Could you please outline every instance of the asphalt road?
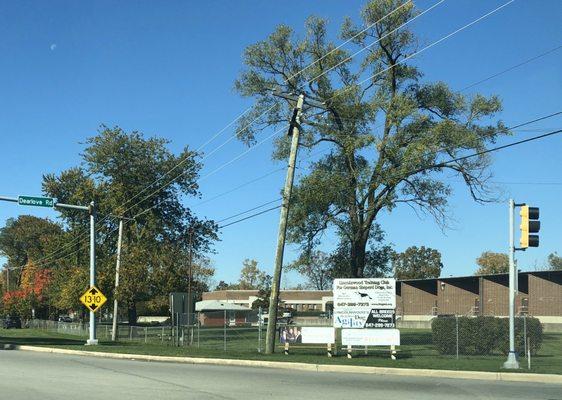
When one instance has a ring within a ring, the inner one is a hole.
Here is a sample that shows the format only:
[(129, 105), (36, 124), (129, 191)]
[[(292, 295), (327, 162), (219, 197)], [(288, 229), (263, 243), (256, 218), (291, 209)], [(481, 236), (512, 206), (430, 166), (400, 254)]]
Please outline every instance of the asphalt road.
[(399, 377), (358, 374), (340, 374), (226, 366), (192, 365), (121, 360), (16, 351), (0, 351), (0, 400), (117, 399), (121, 400), (194, 399), (369, 399), (436, 399), (562, 399), (562, 385), (496, 382), (469, 380)]

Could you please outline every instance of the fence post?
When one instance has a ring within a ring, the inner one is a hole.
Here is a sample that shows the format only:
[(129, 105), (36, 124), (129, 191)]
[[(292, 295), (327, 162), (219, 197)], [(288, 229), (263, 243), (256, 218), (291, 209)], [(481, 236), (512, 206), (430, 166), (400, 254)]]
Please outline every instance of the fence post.
[(179, 347), (180, 345), (180, 340), (179, 342), (180, 336), (180, 331), (179, 333), (180, 324), (179, 313), (176, 313), (176, 338), (175, 336), (176, 342), (176, 346)]
[(198, 321), (197, 328), (197, 348), (201, 347), (200, 346), (200, 324)]
[[(530, 371), (531, 367), (531, 354), (530, 343), (527, 343), (527, 358), (528, 368)], [(527, 340), (529, 340), (528, 338)]]
[(261, 336), (262, 332), (262, 310), (261, 305), (258, 310), (258, 353), (261, 353), (261, 344), (262, 340)]
[(147, 331), (148, 327), (145, 326), (145, 339), (144, 341), (146, 345), (147, 342)]
[(133, 328), (130, 324), (129, 326), (129, 338), (132, 342), (133, 336)]
[(527, 327), (526, 316), (524, 313), (523, 318), (523, 325), (524, 333), (523, 331), (524, 337), (524, 354), (527, 355), (528, 346), (527, 335)]
[(459, 357), (459, 324), (458, 315), (455, 315), (456, 325), (456, 358), (458, 361)]
[(162, 326), (161, 329), (161, 342), (163, 345), (164, 337), (164, 326)]
[(226, 308), (224, 311), (224, 326), (223, 330), (224, 330), (223, 334), (224, 338), (224, 351), (228, 350), (227, 349), (227, 345), (226, 328)]

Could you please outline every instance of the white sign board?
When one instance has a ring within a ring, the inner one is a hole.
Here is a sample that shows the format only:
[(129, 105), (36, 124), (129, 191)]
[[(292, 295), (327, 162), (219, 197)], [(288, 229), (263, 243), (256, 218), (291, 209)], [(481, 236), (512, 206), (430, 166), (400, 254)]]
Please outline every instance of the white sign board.
[(302, 327), (301, 333), (302, 337), (302, 343), (319, 344), (330, 344), (335, 343), (335, 329), (331, 327)]
[(356, 346), (389, 346), (393, 345), (400, 346), (400, 331), (396, 329), (342, 329), (342, 345), (347, 346), (347, 345)]
[(395, 309), (396, 305), (395, 282), (395, 278), (355, 278), (353, 279), (335, 279), (333, 284), (334, 302), (333, 326), (343, 328), (365, 328), (367, 320), (373, 309), (379, 310), (384, 309)]

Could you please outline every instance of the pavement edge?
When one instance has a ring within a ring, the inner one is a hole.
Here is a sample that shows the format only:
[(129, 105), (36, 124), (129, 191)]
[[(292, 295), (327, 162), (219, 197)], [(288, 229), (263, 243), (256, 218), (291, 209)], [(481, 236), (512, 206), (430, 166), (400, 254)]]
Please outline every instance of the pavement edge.
[(72, 355), (80, 355), (103, 358), (150, 361), (190, 364), (223, 365), (250, 367), (259, 367), (319, 372), (359, 373), (366, 374), (401, 376), (444, 378), (498, 381), (562, 384), (562, 375), (502, 372), (466, 371), (422, 369), (396, 368), (342, 365), (330, 364), (317, 364), (271, 361), (190, 357), (159, 356), (136, 354), (98, 352), (22, 345), (12, 345), (11, 348), (15, 350)]

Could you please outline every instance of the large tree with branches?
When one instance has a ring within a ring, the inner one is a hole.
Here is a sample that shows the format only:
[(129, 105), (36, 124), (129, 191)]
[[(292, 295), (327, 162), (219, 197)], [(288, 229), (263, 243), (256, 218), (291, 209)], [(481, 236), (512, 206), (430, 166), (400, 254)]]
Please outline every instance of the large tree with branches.
[[(302, 246), (303, 254), (312, 251), (326, 232), (335, 231), (348, 250), (350, 262), (348, 276), (363, 277), (367, 261), (369, 240), (382, 210), (391, 211), (402, 202), (433, 216), (439, 224), (446, 226), (451, 189), (446, 179), (455, 175), (463, 179), (473, 199), (480, 202), (494, 200), (487, 184), (490, 160), (485, 154), (450, 163), (445, 161), (470, 153), (482, 151), (499, 136), (508, 134), (506, 127), (494, 119), (502, 106), (497, 96), (486, 97), (478, 94), (466, 96), (452, 90), (443, 82), (426, 82), (411, 57), (417, 50), (417, 39), (413, 32), (402, 25), (418, 13), (413, 4), (404, 0), (372, 0), (363, 8), (361, 16), (364, 28), (358, 27), (348, 17), (341, 27), (341, 38), (349, 41), (347, 46), (338, 47), (327, 37), (327, 20), (311, 16), (306, 22), (306, 35), (298, 39), (290, 27), (281, 25), (266, 39), (247, 48), (244, 57), (246, 67), (234, 85), (241, 95), (256, 99), (253, 107), (238, 123), (238, 137), (251, 146), (261, 131), (272, 126), (285, 124), (294, 106), (290, 101), (271, 95), (271, 89), (287, 92), (304, 93), (307, 98), (325, 103), (325, 110), (307, 108), (301, 123), (301, 147), (310, 150), (320, 148), (327, 152), (315, 158), (294, 189), (289, 224), (289, 239)], [(288, 157), (289, 139), (280, 136), (275, 142), (274, 159), (284, 160)], [(365, 48), (352, 58), (354, 51)]]

